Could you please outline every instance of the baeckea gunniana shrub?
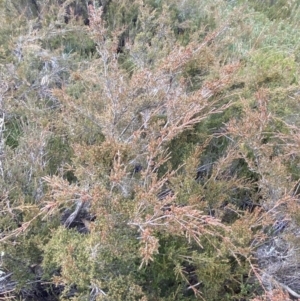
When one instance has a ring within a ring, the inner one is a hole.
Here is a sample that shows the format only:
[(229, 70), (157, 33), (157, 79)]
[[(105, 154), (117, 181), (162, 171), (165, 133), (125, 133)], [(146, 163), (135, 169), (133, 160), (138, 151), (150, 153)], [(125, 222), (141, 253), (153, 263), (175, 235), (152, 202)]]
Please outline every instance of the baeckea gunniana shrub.
[(0, 0), (0, 300), (147, 301), (221, 300), (242, 301), (292, 300), (300, 298), (300, 259), (298, 253), (300, 242), (300, 202), (299, 197), (300, 161), (299, 72), (300, 8), (297, 1), (153, 0), (112, 0), (108, 1), (58, 0)]

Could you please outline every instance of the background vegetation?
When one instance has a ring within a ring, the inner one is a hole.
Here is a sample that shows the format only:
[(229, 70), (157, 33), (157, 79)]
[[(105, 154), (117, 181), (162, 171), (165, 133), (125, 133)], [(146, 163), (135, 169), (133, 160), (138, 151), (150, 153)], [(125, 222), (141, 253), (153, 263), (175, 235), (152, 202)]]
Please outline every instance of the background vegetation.
[(0, 0), (0, 230), (0, 300), (138, 300), (142, 301), (225, 300), (287, 300), (300, 298), (300, 232), (299, 190), (300, 167), (299, 69), (300, 11), (298, 1), (152, 0), (109, 0), (105, 1), (57, 0)]

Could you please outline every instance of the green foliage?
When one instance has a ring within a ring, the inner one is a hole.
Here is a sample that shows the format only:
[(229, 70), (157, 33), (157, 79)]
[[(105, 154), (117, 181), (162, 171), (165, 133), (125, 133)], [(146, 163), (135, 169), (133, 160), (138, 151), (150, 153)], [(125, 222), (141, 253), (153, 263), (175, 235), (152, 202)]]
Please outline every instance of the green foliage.
[(256, 74), (256, 78), (253, 82), (258, 85), (268, 84), (268, 86), (276, 86), (279, 84), (288, 85), (292, 84), (295, 79), (294, 75), (296, 70), (296, 66), (295, 62), (294, 57), (287, 57), (283, 54), (279, 52), (271, 50), (267, 51), (261, 50), (263, 51), (258, 51), (251, 56), (251, 60), (250, 64), (253, 64), (254, 70), (250, 73)]
[(293, 0), (289, 1), (279, 0), (272, 0), (266, 1), (252, 0), (248, 2), (250, 6), (254, 8), (254, 9), (263, 13), (267, 15), (270, 20), (284, 19), (288, 19), (297, 11), (298, 5), (297, 1)]
[[(47, 245), (43, 259), (43, 264), (45, 268), (45, 275), (61, 268), (62, 266), (61, 274), (69, 284), (76, 283), (80, 291), (81, 290), (87, 287), (89, 283), (89, 276), (91, 270), (90, 257), (86, 249), (86, 240), (80, 234), (74, 231), (61, 228), (56, 230), (55, 234)], [(81, 282), (77, 282), (79, 278)]]
[(78, 26), (77, 30), (73, 28), (73, 26), (69, 29), (70, 26), (66, 26), (63, 30), (57, 30), (56, 34), (50, 35), (43, 42), (42, 47), (47, 48), (53, 51), (58, 49), (66, 54), (70, 54), (75, 53), (82, 58), (90, 58), (96, 53), (95, 45), (94, 41), (90, 39), (87, 33), (87, 30), (79, 26)]
[[(293, 124), (298, 125), (299, 121), (295, 114), (297, 113), (299, 102), (297, 101), (298, 97), (298, 90), (296, 86), (289, 86), (285, 88), (279, 87), (275, 89), (270, 90), (270, 98), (273, 100), (269, 104), (269, 108), (272, 113), (289, 124)], [(282, 124), (279, 132), (286, 132), (284, 124)]]
[[(300, 292), (297, 226), (299, 222), (299, 115), (299, 4), (295, 1), (181, 1), (128, 0), (94, 1), (87, 3), (81, 0), (9, 1), (0, 0), (0, 14), (2, 22), (0, 30), (0, 189), (0, 249), (1, 273), (10, 274), (11, 288), (5, 292), (0, 279), (0, 298), (28, 299), (34, 295), (61, 300), (138, 300), (142, 301), (227, 300), (260, 300), (263, 290), (289, 286), (289, 292)], [(282, 272), (279, 258), (285, 258), (286, 272)]]
[(22, 123), (20, 120), (20, 118), (18, 118), (14, 117), (16, 118), (11, 118), (11, 120), (7, 121), (5, 126), (6, 130), (5, 133), (5, 137), (6, 145), (7, 145), (12, 148), (16, 148), (18, 146), (18, 142), (22, 133)]

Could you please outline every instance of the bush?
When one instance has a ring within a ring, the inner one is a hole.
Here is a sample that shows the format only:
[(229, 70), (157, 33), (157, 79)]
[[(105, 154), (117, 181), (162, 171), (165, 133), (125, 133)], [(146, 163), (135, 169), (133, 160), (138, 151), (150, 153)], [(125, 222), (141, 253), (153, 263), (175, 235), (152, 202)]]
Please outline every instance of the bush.
[[(299, 290), (299, 257), (296, 252), (299, 242), (297, 234), (299, 181), (299, 123), (297, 118), (298, 82), (298, 6), (291, 1), (275, 15), (281, 1), (259, 3), (255, 1), (193, 1), (90, 1), (50, 1), (22, 1), (20, 8), (15, 1), (0, 1), (0, 11), (3, 21), (0, 31), (0, 73), (0, 127), (1, 245), (0, 298), (68, 300), (272, 300), (289, 292), (294, 298)], [(287, 250), (288, 257), (283, 268), (280, 261)]]

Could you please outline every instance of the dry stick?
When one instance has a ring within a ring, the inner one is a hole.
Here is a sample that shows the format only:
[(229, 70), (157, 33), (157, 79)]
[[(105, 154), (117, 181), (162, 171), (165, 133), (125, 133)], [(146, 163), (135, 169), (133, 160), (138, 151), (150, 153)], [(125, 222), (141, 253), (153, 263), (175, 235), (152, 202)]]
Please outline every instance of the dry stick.
[(300, 298), (300, 294), (299, 294), (294, 291), (288, 286), (282, 283), (281, 283), (273, 277), (269, 275), (268, 275), (275, 283), (290, 293), (293, 297), (298, 298)]
[(282, 288), (286, 289), (292, 296), (296, 298), (300, 298), (300, 295), (295, 292), (287, 286), (278, 282), (279, 285), (283, 287)]
[(83, 205), (83, 202), (80, 200), (79, 200), (76, 205), (76, 207), (74, 211), (67, 219), (64, 224), (67, 227), (69, 227), (74, 220), (75, 220), (79, 213)]

